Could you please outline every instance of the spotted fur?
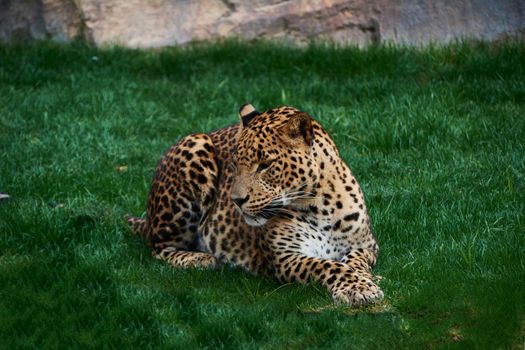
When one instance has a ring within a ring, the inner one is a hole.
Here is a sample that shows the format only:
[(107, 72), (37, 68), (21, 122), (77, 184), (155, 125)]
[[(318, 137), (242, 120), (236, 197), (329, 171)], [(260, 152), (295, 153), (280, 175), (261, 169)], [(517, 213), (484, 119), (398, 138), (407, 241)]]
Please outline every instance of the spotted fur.
[(184, 138), (170, 149), (159, 162), (149, 195), (146, 219), (128, 218), (132, 230), (146, 238), (157, 257), (177, 267), (213, 267), (223, 263), (238, 265), (253, 273), (272, 277), (283, 283), (316, 281), (326, 287), (336, 301), (356, 305), (369, 303), (382, 298), (384, 294), (374, 282), (370, 270), (375, 263), (378, 251), (360, 186), (340, 156), (334, 143), (320, 124), (305, 113), (291, 107), (282, 107), (259, 113), (248, 103), (240, 108), (241, 123), (206, 134), (193, 134)]

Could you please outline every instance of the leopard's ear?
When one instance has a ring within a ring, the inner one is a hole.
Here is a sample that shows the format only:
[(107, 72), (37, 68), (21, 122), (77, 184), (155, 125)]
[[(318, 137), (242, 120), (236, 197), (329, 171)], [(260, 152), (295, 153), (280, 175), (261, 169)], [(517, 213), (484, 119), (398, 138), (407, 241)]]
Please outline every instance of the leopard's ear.
[(251, 103), (247, 103), (243, 105), (242, 105), (239, 110), (239, 116), (242, 122), (243, 126), (244, 127), (245, 127), (249, 124), (251, 120), (260, 114), (254, 107)]
[(312, 145), (313, 138), (313, 134), (312, 119), (307, 113), (303, 112), (299, 112), (294, 115), (283, 125), (283, 129), (290, 141), (294, 143), (300, 142), (308, 146)]

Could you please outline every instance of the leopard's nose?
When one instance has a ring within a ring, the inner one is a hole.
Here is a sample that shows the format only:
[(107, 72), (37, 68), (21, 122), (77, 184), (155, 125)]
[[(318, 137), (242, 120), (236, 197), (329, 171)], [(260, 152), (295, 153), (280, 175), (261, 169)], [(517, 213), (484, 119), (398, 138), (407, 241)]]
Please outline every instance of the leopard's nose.
[(247, 195), (247, 196), (243, 198), (241, 197), (233, 197), (232, 195), (232, 201), (240, 208), (241, 208), (243, 204), (247, 202), (249, 198), (249, 195)]

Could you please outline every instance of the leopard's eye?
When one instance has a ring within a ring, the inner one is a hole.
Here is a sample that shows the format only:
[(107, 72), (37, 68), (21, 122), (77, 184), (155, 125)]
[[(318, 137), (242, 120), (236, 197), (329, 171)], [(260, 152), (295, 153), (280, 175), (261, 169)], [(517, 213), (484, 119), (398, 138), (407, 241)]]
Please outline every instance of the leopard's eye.
[(269, 168), (273, 161), (274, 160), (270, 160), (262, 162), (258, 165), (256, 172), (261, 172)]

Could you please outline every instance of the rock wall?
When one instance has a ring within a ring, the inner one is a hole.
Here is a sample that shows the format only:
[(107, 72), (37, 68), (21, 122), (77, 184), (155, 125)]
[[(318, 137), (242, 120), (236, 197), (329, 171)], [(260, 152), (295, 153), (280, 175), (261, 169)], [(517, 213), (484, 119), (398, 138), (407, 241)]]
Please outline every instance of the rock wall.
[(446, 42), (465, 37), (487, 40), (492, 40), (507, 36), (525, 36), (525, 0), (314, 0), (0, 0), (0, 40), (42, 39), (47, 38), (66, 41), (79, 37), (96, 45), (117, 44), (130, 47), (158, 47), (183, 44), (198, 40), (212, 40), (229, 37), (277, 39), (297, 43), (320, 39), (332, 40), (338, 43), (364, 45), (385, 41), (400, 43), (421, 44), (432, 42)]
[(73, 0), (0, 0), (0, 40), (16, 40), (39, 39), (53, 38), (58, 40), (67, 41), (79, 36), (82, 31), (83, 25), (80, 12), (76, 4)]
[(519, 0), (438, 0), (434, 1), (430, 0), (398, 0), (394, 1), (384, 1), (384, 10), (381, 15), (382, 36), (386, 39), (396, 42), (421, 44), (431, 42), (447, 42), (464, 37), (480, 39), (491, 41), (511, 36), (525, 37), (525, 0)]

